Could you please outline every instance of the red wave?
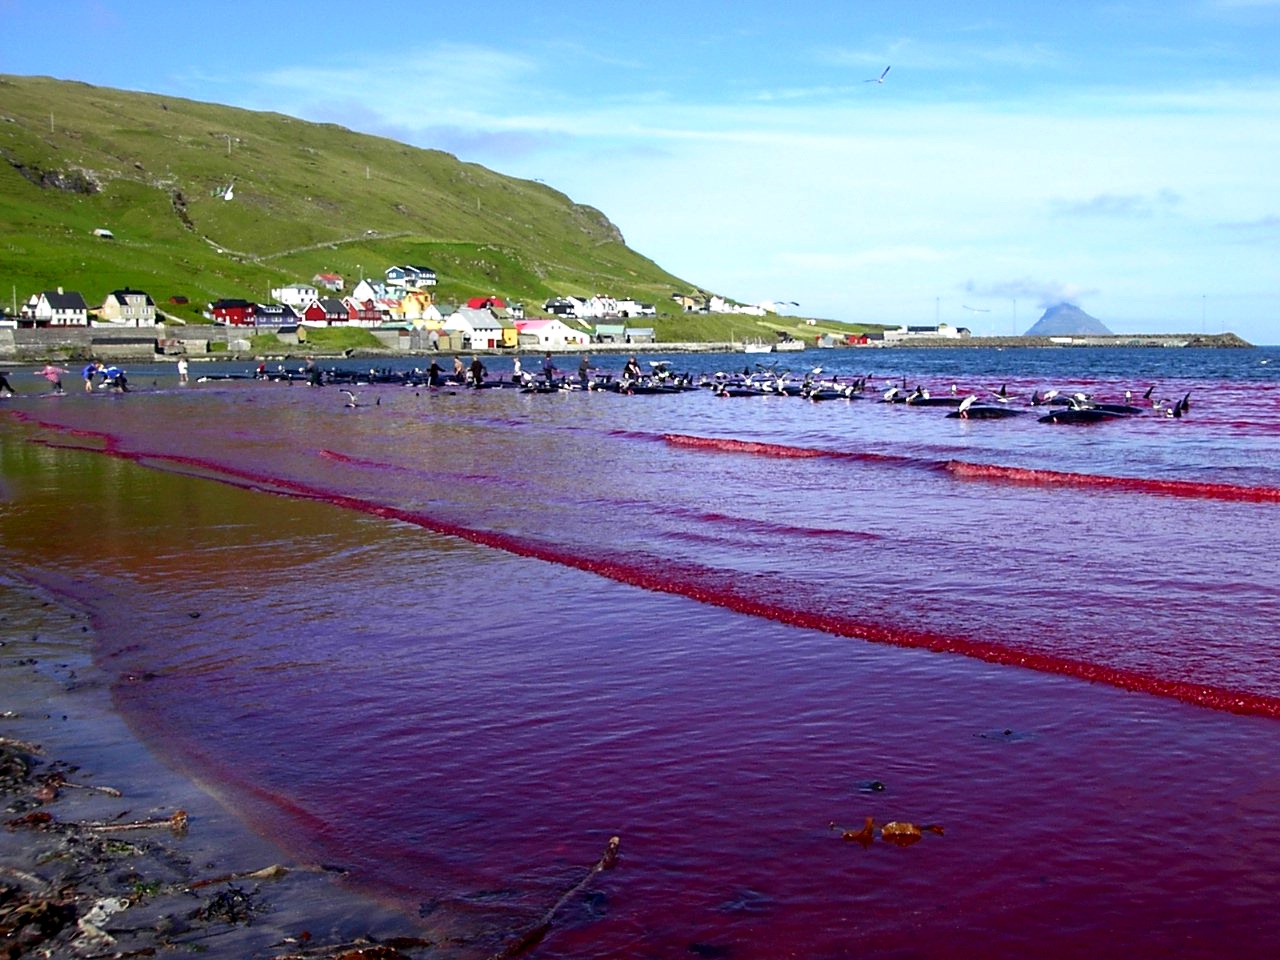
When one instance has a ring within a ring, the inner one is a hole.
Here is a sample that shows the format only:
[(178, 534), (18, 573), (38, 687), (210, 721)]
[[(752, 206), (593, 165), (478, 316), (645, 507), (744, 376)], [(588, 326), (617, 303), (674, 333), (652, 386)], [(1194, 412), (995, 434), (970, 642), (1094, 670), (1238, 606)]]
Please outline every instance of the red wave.
[(959, 479), (1009, 483), (1037, 486), (1066, 486), (1200, 499), (1257, 503), (1280, 502), (1280, 489), (1269, 487), (1251, 487), (1222, 483), (1152, 478), (1110, 476), (966, 462), (961, 460), (931, 461), (902, 456), (861, 452), (835, 451), (725, 438), (712, 438), (666, 433), (662, 438), (669, 444), (716, 452), (739, 453), (758, 456), (803, 459), (823, 457), (863, 462), (908, 465), (941, 470)]
[(1098, 475), (973, 463), (951, 459), (944, 465), (947, 472), (958, 478), (1039, 486), (1066, 486), (1114, 490), (1189, 498), (1250, 502), (1280, 502), (1280, 489), (1265, 487), (1249, 487), (1220, 483)]
[(827, 450), (729, 438), (717, 438), (675, 434), (663, 434), (662, 439), (669, 444), (716, 452), (739, 453), (785, 459), (799, 459), (822, 458), (875, 462), (925, 465), (921, 461), (905, 456), (860, 452)]
[(1227, 712), (1280, 718), (1280, 697), (1246, 692), (1144, 675), (1136, 672), (1048, 654), (1024, 651), (1004, 644), (870, 622), (852, 617), (790, 607), (748, 595), (744, 585), (718, 570), (629, 554), (617, 559), (534, 541), (527, 537), (469, 527), (426, 514), (327, 490), (318, 486), (233, 467), (193, 456), (124, 451), (108, 435), (98, 434), (107, 443), (102, 453), (141, 464), (164, 463), (200, 469), (213, 479), (319, 501), (387, 519), (395, 520), (515, 555), (562, 565), (653, 592), (677, 595), (747, 615), (797, 627), (884, 644), (957, 654), (995, 664), (1014, 666), (1104, 683), (1124, 689), (1166, 697)]

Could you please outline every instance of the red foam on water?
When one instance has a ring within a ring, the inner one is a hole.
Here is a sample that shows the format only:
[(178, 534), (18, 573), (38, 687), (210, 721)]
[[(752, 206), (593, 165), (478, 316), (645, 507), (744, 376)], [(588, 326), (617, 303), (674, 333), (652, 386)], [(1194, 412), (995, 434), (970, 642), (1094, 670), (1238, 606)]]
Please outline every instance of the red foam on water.
[[(329, 490), (322, 487), (264, 473), (227, 466), (204, 458), (123, 450), (116, 439), (105, 433), (77, 430), (77, 434), (103, 441), (103, 453), (136, 462), (191, 467), (227, 482), (330, 503), (335, 506), (401, 522), (511, 554), (562, 565), (650, 591), (678, 595), (749, 616), (871, 642), (957, 654), (991, 663), (1020, 667), (1067, 676), (1174, 699), (1232, 713), (1280, 717), (1280, 698), (1153, 676), (1051, 654), (1025, 651), (1002, 643), (892, 626), (860, 619), (792, 607), (752, 596), (744, 585), (729, 574), (692, 564), (629, 555), (618, 559), (558, 547), (523, 536), (470, 527), (427, 514)], [(735, 450), (739, 444), (749, 453), (799, 450), (777, 445), (705, 440), (708, 449)], [(692, 441), (694, 447), (704, 444), (695, 437), (672, 442)]]
[(946, 461), (945, 470), (957, 478), (1050, 487), (1069, 485), (1075, 487), (1112, 490), (1145, 494), (1156, 494), (1178, 497), (1261, 503), (1280, 502), (1280, 489), (1205, 482), (1099, 475), (974, 463), (957, 460)]
[(728, 438), (700, 437), (678, 434), (664, 434), (663, 440), (672, 445), (714, 452), (734, 453), (785, 459), (802, 459), (823, 458), (870, 462), (927, 465), (908, 457), (859, 451), (838, 451)]
[(1200, 499), (1257, 503), (1280, 502), (1280, 489), (1209, 482), (1101, 475), (976, 463), (958, 460), (926, 461), (900, 456), (861, 452), (828, 450), (735, 439), (666, 434), (663, 439), (673, 445), (709, 451), (791, 459), (826, 458), (852, 460), (861, 462), (910, 465), (941, 470), (959, 479), (985, 481), (1049, 487), (1070, 485), (1074, 487)]

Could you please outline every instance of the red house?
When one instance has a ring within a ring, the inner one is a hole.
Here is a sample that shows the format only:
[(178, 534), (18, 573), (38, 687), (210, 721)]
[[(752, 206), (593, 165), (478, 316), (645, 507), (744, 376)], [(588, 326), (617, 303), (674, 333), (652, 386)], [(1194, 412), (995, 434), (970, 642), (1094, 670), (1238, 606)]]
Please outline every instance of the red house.
[(362, 326), (378, 326), (382, 321), (382, 317), (373, 300), (360, 301), (352, 297), (346, 297), (343, 302), (347, 309), (347, 322), (353, 325)]
[(349, 313), (346, 305), (340, 300), (332, 298), (322, 298), (314, 301), (302, 312), (302, 322), (314, 325), (323, 325), (344, 324), (348, 322)]
[(254, 325), (255, 305), (251, 302), (240, 299), (220, 299), (210, 305), (210, 315), (214, 322), (232, 325)]

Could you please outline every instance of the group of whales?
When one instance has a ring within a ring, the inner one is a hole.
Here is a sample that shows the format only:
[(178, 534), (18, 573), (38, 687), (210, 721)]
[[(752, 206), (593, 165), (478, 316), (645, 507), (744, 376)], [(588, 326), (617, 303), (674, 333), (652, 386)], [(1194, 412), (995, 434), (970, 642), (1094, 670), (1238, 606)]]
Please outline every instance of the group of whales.
[[(1087, 424), (1149, 413), (1179, 419), (1190, 410), (1190, 391), (1179, 400), (1153, 399), (1154, 386), (1148, 388), (1137, 400), (1127, 389), (1122, 401), (1103, 400), (1081, 391), (1036, 390), (1028, 397), (1009, 392), (1008, 386), (977, 392), (960, 391), (954, 383), (946, 393), (937, 396), (920, 384), (910, 389), (905, 377), (899, 382), (887, 382), (883, 391), (871, 385), (872, 376), (823, 376), (821, 366), (799, 375), (760, 364), (737, 373), (720, 373), (698, 376), (673, 372), (668, 361), (650, 361), (650, 371), (635, 377), (596, 374), (587, 378), (524, 375), (507, 380), (502, 377), (473, 382), (469, 375), (435, 381), (414, 374), (389, 371), (325, 371), (328, 383), (356, 385), (399, 382), (407, 385), (476, 388), (508, 387), (529, 393), (603, 391), (635, 395), (654, 395), (708, 389), (718, 397), (792, 396), (814, 401), (868, 399), (878, 396), (880, 402), (910, 406), (950, 408), (947, 417), (965, 420), (1010, 418), (1041, 410), (1039, 422)], [(360, 406), (357, 395), (345, 389), (347, 407)]]
[[(1042, 393), (1037, 389), (1026, 400), (1009, 392), (1007, 385), (981, 393), (962, 393), (954, 384), (946, 395), (934, 395), (922, 385), (909, 390), (905, 377), (901, 383), (890, 383), (880, 396), (880, 402), (913, 406), (951, 407), (947, 417), (961, 419), (999, 419), (1024, 415), (1034, 408), (1051, 408), (1037, 418), (1044, 423), (1093, 423), (1141, 414), (1148, 411), (1171, 418), (1180, 418), (1190, 410), (1190, 391), (1179, 400), (1153, 399), (1154, 384), (1143, 393), (1139, 404), (1126, 389), (1123, 402), (1106, 401), (1080, 391), (1068, 393), (1053, 388)], [(814, 400), (844, 398), (853, 399), (867, 396), (868, 377), (853, 378), (843, 383), (837, 378), (817, 379), (819, 368), (797, 381), (786, 375), (746, 375), (734, 378), (720, 376), (709, 384), (718, 395), (735, 397), (776, 394), (799, 396)]]

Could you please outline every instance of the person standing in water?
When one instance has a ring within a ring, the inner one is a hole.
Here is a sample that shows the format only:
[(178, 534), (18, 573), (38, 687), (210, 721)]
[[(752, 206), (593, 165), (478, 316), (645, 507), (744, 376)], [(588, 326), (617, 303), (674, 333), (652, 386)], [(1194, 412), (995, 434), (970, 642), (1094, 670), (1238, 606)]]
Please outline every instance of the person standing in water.
[(42, 370), (35, 371), (35, 375), (44, 377), (50, 384), (55, 394), (60, 394), (64, 393), (61, 376), (71, 371), (52, 364), (46, 364)]

